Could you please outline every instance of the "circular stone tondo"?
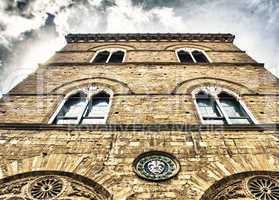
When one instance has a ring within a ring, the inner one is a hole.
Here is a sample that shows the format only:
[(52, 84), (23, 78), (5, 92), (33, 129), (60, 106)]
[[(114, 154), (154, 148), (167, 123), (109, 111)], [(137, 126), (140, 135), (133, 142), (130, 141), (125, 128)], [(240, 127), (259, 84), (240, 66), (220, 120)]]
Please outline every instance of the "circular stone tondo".
[(265, 176), (257, 176), (252, 178), (251, 178), (248, 183), (248, 188), (250, 192), (256, 199), (263, 200), (275, 200), (279, 199), (279, 183), (275, 180), (269, 177)]
[(163, 152), (155, 151), (151, 151), (153, 152), (148, 152), (140, 155), (134, 162), (134, 170), (138, 176), (151, 181), (160, 181), (169, 179), (177, 174), (180, 168), (179, 163), (175, 157), (167, 153)]
[(51, 200), (55, 199), (62, 193), (63, 189), (63, 182), (60, 178), (53, 176), (45, 176), (37, 179), (30, 185), (29, 190), (30, 196), (35, 200), (46, 200), (44, 199)]

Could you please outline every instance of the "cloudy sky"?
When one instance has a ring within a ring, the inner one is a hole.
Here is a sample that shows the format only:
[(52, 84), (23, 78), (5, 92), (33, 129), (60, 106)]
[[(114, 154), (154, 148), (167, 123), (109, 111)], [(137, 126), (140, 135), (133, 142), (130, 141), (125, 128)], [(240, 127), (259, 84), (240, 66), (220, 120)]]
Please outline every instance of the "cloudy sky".
[(236, 35), (235, 45), (236, 44), (259, 62), (265, 63), (266, 68), (274, 74), (279, 76), (279, 0), (236, 0), (232, 1), (226, 0), (0, 0), (0, 94), (5, 93), (20, 81), (35, 70), (38, 63), (43, 63), (57, 50), (61, 49), (65, 44), (64, 35), (68, 33), (87, 33), (110, 32), (116, 33), (131, 32), (156, 32), (225, 33), (232, 33)]

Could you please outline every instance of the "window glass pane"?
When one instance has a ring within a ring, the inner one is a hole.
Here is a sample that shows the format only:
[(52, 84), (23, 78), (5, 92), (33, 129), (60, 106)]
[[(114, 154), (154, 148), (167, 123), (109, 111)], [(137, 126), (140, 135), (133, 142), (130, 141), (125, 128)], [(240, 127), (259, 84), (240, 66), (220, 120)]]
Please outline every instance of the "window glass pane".
[(222, 107), (224, 111), (229, 118), (232, 124), (247, 124), (251, 123), (251, 120), (249, 118), (249, 117), (245, 111), (242, 107), (240, 103), (232, 96), (225, 93), (221, 93), (219, 96), (219, 99)]
[(93, 61), (93, 63), (106, 63), (107, 60), (110, 54), (108, 51), (101, 51), (103, 52), (99, 52)]
[(230, 117), (242, 117), (246, 116), (243, 111), (243, 109), (242, 109), (240, 104), (237, 101), (229, 99), (220, 99), (220, 102), (227, 115)]
[(192, 58), (188, 52), (184, 51), (180, 51), (178, 52), (177, 53), (177, 54), (181, 63), (194, 63), (193, 59)]
[(193, 51), (192, 54), (195, 59), (197, 63), (208, 63), (209, 62), (205, 55), (201, 52), (199, 51)]
[(210, 99), (197, 99), (197, 102), (201, 113), (203, 117), (219, 117), (221, 116), (217, 108), (216, 102), (214, 100)]
[(219, 111), (215, 100), (206, 94), (205, 94), (201, 92), (196, 96), (197, 100), (197, 102), (201, 116), (203, 119), (204, 123), (209, 124), (223, 124), (225, 123), (225, 119), (224, 118)]
[(82, 123), (85, 124), (94, 124), (105, 123), (106, 118), (109, 111), (109, 95), (105, 93), (102, 92), (92, 97), (92, 98), (86, 110)]
[(118, 52), (114, 52), (111, 56), (109, 62), (110, 63), (122, 63), (124, 56), (124, 52), (122, 51), (116, 51)]
[(79, 93), (77, 94), (72, 96), (68, 98), (56, 118), (56, 123), (59, 124), (73, 124), (77, 123), (78, 118), (83, 112), (86, 106), (86, 98), (85, 94)]

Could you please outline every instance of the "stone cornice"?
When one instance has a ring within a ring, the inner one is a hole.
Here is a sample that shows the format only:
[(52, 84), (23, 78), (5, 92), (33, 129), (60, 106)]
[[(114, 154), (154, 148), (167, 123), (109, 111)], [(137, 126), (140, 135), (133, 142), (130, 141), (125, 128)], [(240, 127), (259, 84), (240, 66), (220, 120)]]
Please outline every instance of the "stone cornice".
[(47, 130), (68, 131), (115, 131), (119, 132), (132, 131), (148, 132), (171, 131), (179, 131), (186, 132), (191, 131), (195, 132), (202, 131), (213, 131), (217, 132), (228, 131), (278, 131), (279, 124), (268, 124), (246, 125), (211, 125), (189, 124), (111, 124), (89, 125), (63, 125), (43, 124), (21, 123), (0, 123), (0, 130), (27, 130), (34, 131), (38, 130), (43, 131)]
[(177, 62), (133, 62), (113, 63), (105, 63), (107, 64), (100, 63), (80, 62), (64, 63), (66, 62), (56, 62), (58, 63), (53, 63), (41, 64), (41, 66), (95, 66), (113, 66), (118, 65), (116, 66), (121, 66), (125, 67), (127, 65), (152, 65), (156, 66), (165, 65), (171, 65), (190, 66), (199, 66), (197, 65), (206, 66), (219, 66), (223, 67), (230, 66), (244, 66), (249, 65), (257, 67), (264, 67), (264, 63), (251, 62), (239, 63), (218, 62), (212, 63), (194, 63), (188, 64)]
[(77, 43), (100, 42), (113, 42), (126, 41), (124, 42), (131, 41), (146, 41), (150, 42), (159, 41), (188, 41), (209, 42), (221, 42), (232, 43), (234, 40), (235, 36), (231, 34), (221, 34), (219, 33), (215, 34), (189, 33), (132, 33), (122, 34), (124, 33), (118, 34), (101, 33), (99, 34), (69, 34), (65, 36), (67, 43)]

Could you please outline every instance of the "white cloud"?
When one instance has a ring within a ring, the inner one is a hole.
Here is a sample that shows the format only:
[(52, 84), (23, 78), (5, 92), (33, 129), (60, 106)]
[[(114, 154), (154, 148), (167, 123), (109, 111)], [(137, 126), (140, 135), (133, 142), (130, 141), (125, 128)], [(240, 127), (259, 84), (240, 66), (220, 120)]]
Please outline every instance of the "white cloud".
[[(140, 4), (136, 5), (132, 3), (132, 0), (117, 0), (105, 7), (105, 0), (88, 0), (86, 4), (71, 0), (61, 0), (57, 1), (51, 0), (33, 0), (24, 14), (31, 14), (35, 17), (27, 19), (17, 11), (8, 14), (4, 9), (5, 5), (0, 2), (0, 22), (4, 23), (7, 28), (5, 31), (0, 32), (1, 41), (5, 41), (5, 46), (7, 46), (15, 40), (17, 40), (20, 34), (33, 29), (37, 29), (45, 23), (46, 16), (45, 13), (48, 12), (56, 15), (55, 22), (60, 36), (56, 38), (48, 38), (48, 42), (43, 38), (35, 43), (31, 42), (29, 47), (23, 55), (19, 62), (13, 63), (6, 67), (2, 73), (2, 80), (0, 88), (5, 92), (17, 83), (21, 79), (19, 78), (11, 84), (6, 77), (10, 72), (24, 68), (27, 69), (22, 78), (35, 69), (36, 63), (41, 63), (56, 50), (61, 47), (64, 43), (63, 35), (68, 33), (107, 32), (203, 32), (219, 32), (232, 33), (236, 35), (236, 44), (259, 62), (265, 62), (268, 69), (279, 77), (279, 59), (277, 59), (279, 52), (278, 46), (279, 38), (279, 27), (278, 23), (279, 15), (279, 2), (276, 0), (252, 0), (242, 1), (210, 0), (180, 1), (177, 7), (168, 7), (164, 6), (163, 2), (159, 5), (153, 4), (147, 9)], [(34, 56), (35, 52), (40, 52), (40, 56)], [(55, 45), (49, 46), (52, 40)], [(170, 6), (170, 2), (166, 5)]]

